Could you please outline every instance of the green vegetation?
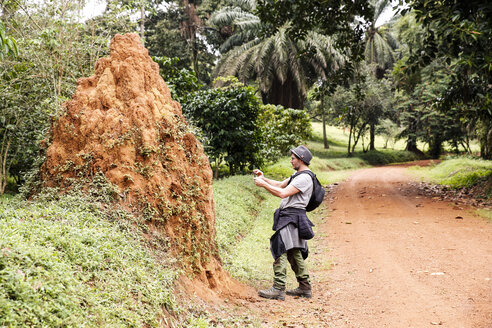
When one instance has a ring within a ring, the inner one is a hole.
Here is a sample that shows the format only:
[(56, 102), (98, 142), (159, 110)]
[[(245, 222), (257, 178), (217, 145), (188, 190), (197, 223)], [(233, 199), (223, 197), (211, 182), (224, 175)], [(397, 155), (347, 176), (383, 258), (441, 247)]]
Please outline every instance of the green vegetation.
[(485, 209), (480, 209), (476, 210), (476, 213), (481, 216), (489, 220), (490, 221), (492, 221), (492, 211), (491, 209), (487, 209), (483, 208)]
[(202, 139), (205, 150), (214, 164), (215, 170), (215, 178), (219, 177), (220, 167), (223, 163), (227, 164), (231, 175), (237, 172), (243, 172), (246, 167), (250, 170), (267, 162), (273, 162), (292, 147), (304, 141), (311, 136), (311, 126), (306, 111), (292, 109), (281, 106), (265, 105), (256, 97), (254, 87), (246, 86), (233, 77), (216, 79), (217, 85), (227, 85), (211, 89), (203, 89), (189, 94), (182, 98), (183, 112), (191, 122), (197, 126), (203, 134)]
[(104, 213), (86, 199), (70, 196), (65, 196), (52, 201), (45, 200), (25, 201), (2, 198), (0, 205), (0, 326), (18, 327), (31, 326), (49, 326), (53, 327), (70, 326), (109, 327), (119, 326), (134, 327), (149, 326), (156, 327), (161, 325), (166, 310), (177, 310), (171, 287), (176, 273), (171, 267), (171, 260), (165, 258), (155, 259), (151, 250), (144, 247), (143, 237), (140, 231), (134, 231), (129, 221), (120, 217), (122, 213)]
[(425, 180), (448, 186), (455, 189), (466, 187), (471, 187), (482, 181), (492, 178), (492, 162), (480, 159), (466, 158), (456, 158), (452, 159), (446, 160), (432, 167), (415, 167), (412, 170), (421, 176)]
[(258, 125), (258, 116), (260, 112), (260, 101), (255, 97), (253, 88), (244, 85), (236, 81), (231, 85), (219, 88), (197, 91), (183, 103), (183, 113), (204, 132), (204, 147), (217, 168), (224, 162), (228, 164), (231, 175), (249, 165), (258, 165), (263, 161), (258, 155), (261, 144), (261, 131)]

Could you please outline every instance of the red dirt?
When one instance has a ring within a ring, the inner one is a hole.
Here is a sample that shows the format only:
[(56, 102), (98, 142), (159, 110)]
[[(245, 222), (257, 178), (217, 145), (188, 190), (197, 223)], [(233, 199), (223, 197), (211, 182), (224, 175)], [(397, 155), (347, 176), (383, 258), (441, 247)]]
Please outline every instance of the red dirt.
[(285, 302), (268, 300), (255, 297), (254, 301), (243, 304), (255, 315), (262, 318), (264, 327), (426, 327), (440, 326), (445, 327), (492, 328), (492, 223), (473, 214), (473, 208), (461, 208), (452, 203), (417, 195), (403, 167), (390, 166), (360, 170), (356, 172), (345, 182), (336, 187), (328, 196), (329, 213), (317, 227), (317, 251), (308, 258), (314, 294), (312, 299), (298, 299), (287, 296)]

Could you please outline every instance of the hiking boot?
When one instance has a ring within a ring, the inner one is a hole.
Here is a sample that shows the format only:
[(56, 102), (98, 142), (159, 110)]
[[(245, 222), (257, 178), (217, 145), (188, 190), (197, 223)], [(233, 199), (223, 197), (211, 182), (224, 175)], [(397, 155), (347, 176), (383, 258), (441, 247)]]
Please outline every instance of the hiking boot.
[(299, 297), (310, 298), (312, 297), (312, 293), (311, 286), (309, 282), (305, 280), (300, 280), (299, 283), (299, 287), (295, 289), (291, 290), (287, 290), (286, 294), (290, 296), (295, 296)]
[(265, 290), (261, 290), (258, 292), (259, 296), (265, 298), (270, 299), (285, 300), (285, 290), (279, 289), (275, 287), (271, 287), (270, 289)]
[(307, 298), (311, 298), (312, 296), (312, 292), (311, 290), (301, 289), (299, 286), (298, 288), (286, 291), (286, 294), (290, 296), (294, 296)]

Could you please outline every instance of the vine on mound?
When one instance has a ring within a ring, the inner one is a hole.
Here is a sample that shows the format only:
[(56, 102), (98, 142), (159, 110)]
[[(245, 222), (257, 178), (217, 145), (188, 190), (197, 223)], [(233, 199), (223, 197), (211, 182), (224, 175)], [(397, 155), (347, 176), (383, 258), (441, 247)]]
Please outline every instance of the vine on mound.
[(152, 61), (137, 34), (115, 35), (110, 44), (110, 56), (98, 60), (93, 77), (79, 79), (73, 99), (64, 104), (66, 111), (53, 125), (50, 132), (50, 144), (46, 151), (46, 160), (41, 169), (42, 187), (59, 187), (62, 192), (81, 185), (86, 189), (102, 178), (114, 186), (112, 200), (146, 219), (146, 224), (152, 229), (159, 229), (171, 239), (171, 247), (185, 267), (196, 272), (201, 279), (212, 287), (225, 279), (217, 279), (217, 275), (223, 275), (215, 241), (214, 212), (211, 168), (201, 145), (190, 131), (178, 102), (172, 100), (169, 89), (159, 74), (159, 65)]

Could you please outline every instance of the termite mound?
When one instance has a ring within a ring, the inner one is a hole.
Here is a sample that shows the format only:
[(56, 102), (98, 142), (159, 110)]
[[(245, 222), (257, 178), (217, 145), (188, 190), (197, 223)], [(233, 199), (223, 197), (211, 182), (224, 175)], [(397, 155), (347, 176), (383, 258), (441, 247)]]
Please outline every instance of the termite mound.
[(212, 183), (212, 171), (202, 146), (191, 131), (182, 113), (180, 104), (172, 99), (169, 89), (159, 73), (159, 65), (152, 60), (137, 34), (115, 35), (110, 44), (110, 56), (97, 60), (94, 76), (77, 80), (77, 87), (72, 99), (64, 104), (65, 112), (52, 124), (46, 155), (46, 160), (41, 168), (41, 184), (46, 187), (57, 187), (62, 192), (78, 186), (85, 190), (106, 183), (110, 186), (111, 201), (116, 203), (145, 219), (148, 230), (164, 234), (170, 243), (170, 250), (186, 270), (192, 273), (210, 289), (227, 289), (231, 281), (227, 274), (222, 270), (215, 240), (215, 219)]

